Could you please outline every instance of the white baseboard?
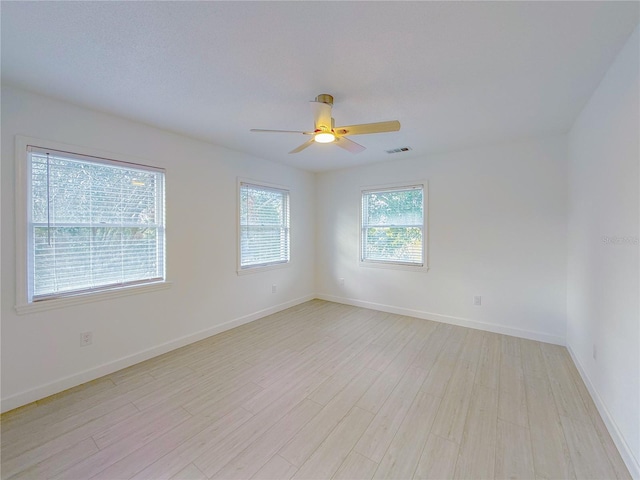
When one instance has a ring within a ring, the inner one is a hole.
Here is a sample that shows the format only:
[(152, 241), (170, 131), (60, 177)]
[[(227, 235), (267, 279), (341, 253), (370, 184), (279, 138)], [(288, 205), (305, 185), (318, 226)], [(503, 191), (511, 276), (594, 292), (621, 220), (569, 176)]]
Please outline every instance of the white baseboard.
[(19, 407), (76, 386), (93, 380), (144, 361), (225, 331), (316, 298), (316, 295), (308, 295), (258, 311), (192, 334), (187, 335), (151, 348), (63, 378), (54, 381), (49, 383), (2, 399), (0, 409), (2, 413)]
[(419, 318), (486, 331), (529, 339), (565, 346), (565, 338), (534, 331), (520, 329), (487, 323), (469, 319), (434, 313), (394, 306), (324, 294), (317, 294), (316, 298), (323, 300), (355, 306), (391, 313)]
[(631, 475), (635, 479), (640, 479), (640, 465), (639, 461), (634, 455), (617, 426), (610, 413), (578, 359), (570, 345), (566, 346), (573, 361), (595, 404), (598, 411), (604, 422), (607, 429)]

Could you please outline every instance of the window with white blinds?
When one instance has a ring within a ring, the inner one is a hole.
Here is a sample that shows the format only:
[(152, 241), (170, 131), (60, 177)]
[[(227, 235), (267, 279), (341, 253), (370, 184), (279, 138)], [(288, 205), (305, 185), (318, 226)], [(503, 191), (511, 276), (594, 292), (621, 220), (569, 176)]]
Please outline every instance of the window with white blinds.
[(240, 182), (239, 194), (240, 212), (239, 232), (240, 270), (273, 265), (288, 263), (290, 259), (289, 214), (289, 192), (284, 189), (244, 182)]
[(424, 266), (424, 188), (422, 184), (403, 187), (374, 190), (366, 190), (362, 192), (361, 229), (361, 261), (416, 266)]
[(161, 169), (35, 147), (28, 147), (27, 240), (28, 302), (165, 280), (165, 268), (164, 173)]

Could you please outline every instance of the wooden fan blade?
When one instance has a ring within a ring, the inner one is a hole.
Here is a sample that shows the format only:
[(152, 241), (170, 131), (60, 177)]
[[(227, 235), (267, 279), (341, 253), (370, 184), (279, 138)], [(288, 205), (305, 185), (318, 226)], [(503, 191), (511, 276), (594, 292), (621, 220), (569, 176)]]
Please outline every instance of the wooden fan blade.
[(298, 153), (303, 150), (310, 146), (310, 145), (314, 143), (314, 138), (311, 138), (311, 139), (301, 145), (295, 149), (289, 152), (291, 154)]
[(259, 129), (252, 129), (249, 131), (253, 132), (266, 133), (299, 133), (307, 135), (311, 135), (315, 132), (296, 131), (284, 130), (279, 130)]
[(314, 118), (314, 126), (316, 130), (321, 130), (326, 129), (331, 130), (332, 126), (332, 122), (331, 113), (332, 108), (329, 104), (321, 102), (312, 101), (310, 102)]
[(336, 127), (334, 130), (337, 135), (351, 135), (366, 134), (390, 132), (400, 130), (400, 121), (387, 121), (383, 122)]
[(360, 153), (366, 149), (365, 147), (347, 138), (343, 137), (337, 137), (333, 143), (342, 148), (354, 154)]

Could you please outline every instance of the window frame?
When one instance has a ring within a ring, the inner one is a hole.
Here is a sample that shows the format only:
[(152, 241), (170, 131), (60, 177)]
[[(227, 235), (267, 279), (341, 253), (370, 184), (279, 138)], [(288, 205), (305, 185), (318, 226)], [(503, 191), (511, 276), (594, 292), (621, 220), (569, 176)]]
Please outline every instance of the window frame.
[[(287, 186), (249, 179), (250, 178), (237, 177), (237, 191), (236, 195), (237, 207), (236, 217), (237, 221), (237, 239), (236, 243), (237, 249), (237, 255), (236, 270), (238, 275), (248, 274), (289, 267), (291, 263), (291, 189)], [(287, 229), (288, 257), (286, 261), (264, 263), (242, 266), (242, 218), (241, 214), (242, 210), (241, 193), (243, 185), (249, 185), (267, 190), (278, 191), (286, 193), (287, 215)]]
[[(169, 288), (171, 284), (167, 279), (166, 202), (166, 170), (159, 167), (149, 166), (147, 161), (100, 150), (19, 135), (15, 136), (15, 188), (16, 242), (15, 246), (16, 260), (16, 301), (15, 308), (18, 314), (24, 314), (92, 302), (129, 295), (137, 294)], [(29, 263), (30, 245), (29, 233), (31, 198), (29, 155), (29, 147), (40, 149), (47, 149), (68, 153), (71, 158), (93, 157), (102, 163), (129, 164), (133, 167), (141, 167), (164, 172), (165, 185), (163, 214), (164, 218), (164, 278), (94, 289), (70, 292), (35, 301), (29, 298), (30, 267)]]
[[(403, 270), (417, 272), (426, 272), (429, 270), (428, 261), (428, 240), (429, 236), (428, 221), (428, 182), (425, 180), (414, 182), (400, 182), (389, 184), (361, 186), (359, 199), (358, 248), (358, 264), (362, 267)], [(422, 247), (422, 264), (413, 263), (379, 260), (364, 259), (364, 253), (363, 249), (364, 245), (363, 201), (366, 194), (378, 192), (401, 190), (409, 190), (414, 188), (422, 188), (423, 196)]]

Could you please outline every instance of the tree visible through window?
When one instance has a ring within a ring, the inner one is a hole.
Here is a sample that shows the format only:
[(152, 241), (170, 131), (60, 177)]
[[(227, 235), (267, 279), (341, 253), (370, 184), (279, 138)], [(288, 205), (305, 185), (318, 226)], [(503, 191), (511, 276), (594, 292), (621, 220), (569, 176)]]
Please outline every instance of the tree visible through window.
[(30, 147), (29, 162), (28, 280), (29, 301), (154, 281), (164, 280), (165, 273), (164, 226), (164, 174), (160, 169)]
[(289, 191), (282, 189), (240, 182), (240, 269), (286, 263), (290, 260), (289, 235)]
[(362, 191), (361, 261), (401, 264), (420, 266), (424, 265), (424, 190), (422, 185), (389, 189)]

